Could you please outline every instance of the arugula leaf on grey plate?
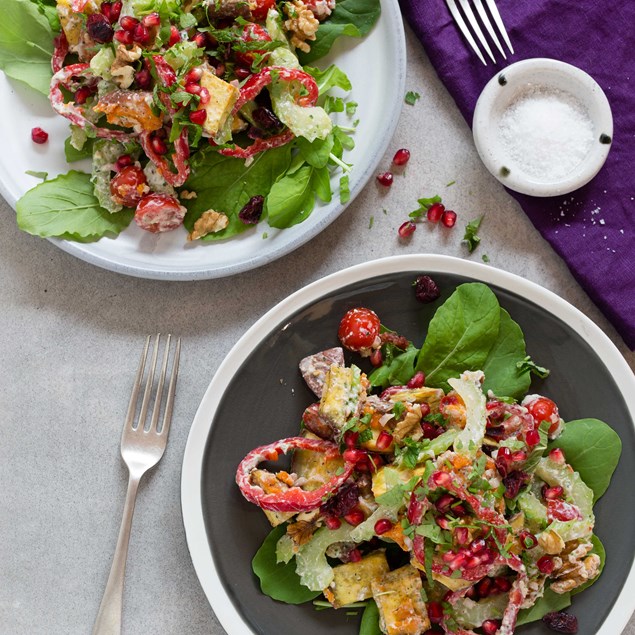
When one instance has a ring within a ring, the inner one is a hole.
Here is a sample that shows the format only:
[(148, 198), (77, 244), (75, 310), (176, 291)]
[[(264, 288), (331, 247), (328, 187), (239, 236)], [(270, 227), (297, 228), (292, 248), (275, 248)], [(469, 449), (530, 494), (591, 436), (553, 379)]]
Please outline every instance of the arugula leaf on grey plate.
[(106, 236), (113, 237), (117, 235), (130, 224), (134, 214), (131, 209), (112, 214), (102, 208), (93, 192), (93, 185), (88, 174), (72, 170), (68, 173), (46, 181), (31, 189), (19, 199), (16, 206), (18, 226), (24, 231), (42, 237), (55, 237), (82, 242), (91, 242)]
[(312, 600), (320, 595), (320, 591), (312, 591), (300, 583), (300, 578), (296, 571), (296, 563), (294, 558), (285, 564), (277, 562), (276, 551), (277, 542), (286, 532), (286, 524), (277, 526), (270, 532), (256, 553), (252, 561), (252, 570), (259, 579), (262, 592), (273, 599), (290, 604), (300, 604)]
[(39, 11), (38, 5), (28, 0), (2, 0), (2, 20), (0, 20), (0, 67), (7, 76), (20, 81), (48, 96), (52, 74), (51, 65), (51, 58), (53, 51), (53, 33), (48, 18)]
[(382, 635), (382, 632), (379, 626), (379, 611), (375, 601), (371, 599), (367, 604), (362, 615), (360, 626), (359, 635)]

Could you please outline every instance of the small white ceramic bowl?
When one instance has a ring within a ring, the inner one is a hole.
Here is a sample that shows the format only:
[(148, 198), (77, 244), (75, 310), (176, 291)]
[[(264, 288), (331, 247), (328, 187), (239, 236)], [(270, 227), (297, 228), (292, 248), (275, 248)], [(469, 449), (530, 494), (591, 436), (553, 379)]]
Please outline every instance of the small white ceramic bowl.
[[(546, 58), (536, 58), (521, 61), (510, 65), (490, 80), (483, 90), (476, 104), (473, 121), (473, 134), (476, 147), (481, 158), (488, 170), (503, 184), (514, 191), (539, 197), (559, 196), (574, 191), (589, 182), (598, 172), (603, 165), (610, 149), (613, 133), (613, 120), (610, 106), (605, 94), (595, 80), (581, 69), (566, 63)], [(568, 175), (556, 180), (542, 181), (530, 175), (514, 162), (501, 138), (500, 127), (501, 118), (510, 105), (525, 91), (533, 87), (559, 91), (570, 94), (585, 108), (593, 126), (593, 141), (585, 158)]]

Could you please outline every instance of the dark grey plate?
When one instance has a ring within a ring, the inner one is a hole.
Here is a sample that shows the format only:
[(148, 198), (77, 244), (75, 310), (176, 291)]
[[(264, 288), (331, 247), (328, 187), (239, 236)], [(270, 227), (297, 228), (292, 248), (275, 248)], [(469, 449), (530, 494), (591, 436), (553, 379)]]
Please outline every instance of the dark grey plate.
[[(420, 345), (433, 312), (452, 292), (457, 285), (472, 279), (450, 274), (434, 274), (443, 296), (430, 306), (416, 302), (411, 285), (419, 271), (379, 276), (352, 284), (310, 303), (275, 328), (254, 349), (227, 386), (216, 412), (203, 456), (201, 495), (206, 532), (219, 579), (240, 616), (253, 631), (263, 635), (304, 634), (356, 635), (360, 618), (335, 610), (315, 611), (312, 605), (292, 606), (276, 602), (263, 595), (251, 570), (251, 559), (271, 528), (260, 510), (243, 499), (234, 481), (236, 466), (252, 448), (298, 433), (301, 411), (314, 400), (297, 371), (298, 361), (306, 355), (338, 344), (336, 336), (338, 324), (345, 311), (357, 305), (373, 308), (385, 323)], [(635, 470), (635, 444), (633, 424), (626, 404), (610, 372), (595, 351), (572, 328), (544, 308), (506, 290), (491, 285), (501, 303), (524, 330), (529, 355), (552, 371), (549, 379), (535, 381), (531, 389), (555, 399), (565, 420), (594, 416), (612, 425), (622, 438), (624, 450), (610, 488), (596, 506), (596, 531), (607, 549), (606, 569), (597, 583), (575, 599), (571, 610), (579, 617), (580, 635), (596, 634), (613, 605), (628, 576), (635, 551), (635, 499), (632, 481)], [(540, 622), (517, 629), (525, 635), (550, 632)]]

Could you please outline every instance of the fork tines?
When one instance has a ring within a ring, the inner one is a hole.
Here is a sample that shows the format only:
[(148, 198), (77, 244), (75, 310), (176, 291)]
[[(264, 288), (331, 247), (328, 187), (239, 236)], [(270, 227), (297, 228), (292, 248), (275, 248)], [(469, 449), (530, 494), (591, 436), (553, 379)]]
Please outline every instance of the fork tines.
[(491, 60), (496, 64), (496, 60), (481, 27), (481, 23), (505, 60), (507, 58), (492, 24), (493, 21), (511, 53), (515, 53), (511, 43), (501, 17), (494, 0), (485, 0), (486, 9), (482, 0), (471, 0), (476, 8), (477, 17), (469, 0), (459, 0), (461, 11), (454, 0), (445, 0), (454, 20), (467, 41), (485, 66), (487, 63), (473, 35), (472, 31)]
[[(157, 334), (155, 338), (153, 350), (149, 356), (151, 336), (147, 337), (141, 357), (129, 403), (124, 430), (131, 427), (144, 429), (148, 410), (154, 387), (154, 379), (159, 354), (161, 335)], [(163, 353), (159, 379), (157, 383), (151, 420), (149, 430), (168, 433), (171, 420), (177, 379), (181, 344), (180, 338), (177, 338), (170, 366), (171, 342), (172, 336), (168, 333)], [(139, 393), (143, 381), (145, 368), (150, 356), (150, 361), (146, 378), (144, 392), (136, 425), (134, 425)], [(169, 367), (170, 373), (167, 394), (165, 401), (163, 421), (159, 429), (158, 422), (162, 406), (164, 386)]]

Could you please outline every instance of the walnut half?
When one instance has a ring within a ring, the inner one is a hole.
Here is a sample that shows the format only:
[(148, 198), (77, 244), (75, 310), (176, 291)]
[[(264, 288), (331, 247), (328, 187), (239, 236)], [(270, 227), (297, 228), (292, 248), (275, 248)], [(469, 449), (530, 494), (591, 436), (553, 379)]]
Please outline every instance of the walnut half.
[(229, 220), (225, 214), (212, 210), (204, 211), (199, 219), (195, 222), (193, 230), (188, 236), (188, 240), (192, 241), (200, 238), (210, 233), (215, 233), (224, 229), (228, 226)]
[(555, 592), (561, 594), (568, 592), (595, 578), (599, 574), (600, 568), (600, 557), (596, 554), (590, 553), (594, 546), (590, 542), (584, 543), (577, 541), (571, 541), (558, 559), (563, 563), (555, 569), (551, 576), (557, 579), (552, 583), (550, 588)]
[(320, 23), (313, 13), (302, 0), (293, 0), (293, 2), (289, 2), (284, 5), (284, 11), (288, 18), (284, 23), (285, 28), (289, 31), (291, 36), (290, 41), (294, 47), (306, 53), (310, 52), (310, 45), (306, 42), (316, 40), (316, 33)]

